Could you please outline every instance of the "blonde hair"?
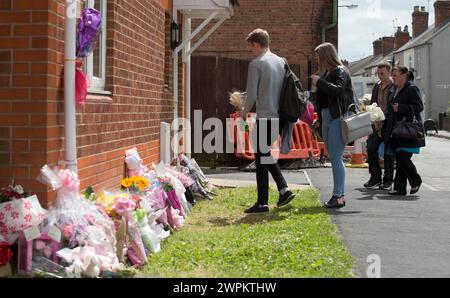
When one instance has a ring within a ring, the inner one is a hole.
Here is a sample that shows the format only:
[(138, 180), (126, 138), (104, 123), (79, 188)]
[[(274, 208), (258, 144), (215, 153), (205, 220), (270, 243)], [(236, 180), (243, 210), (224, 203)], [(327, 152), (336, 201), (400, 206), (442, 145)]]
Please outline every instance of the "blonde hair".
[(315, 51), (319, 56), (320, 57), (319, 62), (319, 74), (324, 75), (327, 70), (328, 69), (332, 69), (343, 65), (339, 58), (338, 53), (336, 48), (333, 44), (326, 42), (327, 43), (323, 43), (316, 48)]

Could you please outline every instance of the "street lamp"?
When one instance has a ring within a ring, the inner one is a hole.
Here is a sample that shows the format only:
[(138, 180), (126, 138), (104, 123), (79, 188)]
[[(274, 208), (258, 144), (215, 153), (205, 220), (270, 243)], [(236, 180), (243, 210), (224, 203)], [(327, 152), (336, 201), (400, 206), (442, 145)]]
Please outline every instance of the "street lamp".
[(348, 5), (343, 5), (337, 6), (341, 8), (341, 7), (345, 7), (349, 9), (355, 9), (359, 7), (359, 5), (355, 4), (352, 4)]

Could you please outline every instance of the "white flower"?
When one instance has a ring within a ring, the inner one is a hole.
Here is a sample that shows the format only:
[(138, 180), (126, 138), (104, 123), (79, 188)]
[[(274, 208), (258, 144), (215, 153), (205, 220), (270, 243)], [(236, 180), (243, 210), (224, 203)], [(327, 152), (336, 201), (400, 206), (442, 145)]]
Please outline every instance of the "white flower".
[(375, 103), (371, 105), (366, 107), (366, 112), (367, 110), (370, 114), (371, 120), (373, 122), (383, 121), (385, 120), (385, 116), (383, 110), (382, 112), (381, 108)]
[(21, 185), (17, 185), (12, 189), (17, 193), (22, 195), (24, 194), (24, 190), (22, 186)]

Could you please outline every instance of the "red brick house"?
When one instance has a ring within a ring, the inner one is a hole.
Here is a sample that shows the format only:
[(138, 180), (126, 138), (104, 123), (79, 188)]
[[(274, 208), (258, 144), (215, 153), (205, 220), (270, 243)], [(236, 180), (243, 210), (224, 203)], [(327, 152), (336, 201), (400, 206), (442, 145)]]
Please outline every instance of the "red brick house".
[[(92, 83), (86, 105), (77, 109), (76, 118), (76, 137), (79, 174), (83, 188), (92, 184), (96, 190), (116, 187), (123, 176), (123, 156), (126, 149), (137, 146), (146, 164), (160, 160), (160, 122), (171, 123), (175, 114), (181, 117), (185, 116), (185, 74), (184, 59), (179, 59), (178, 97), (174, 96), (173, 63), (171, 51), (171, 24), (174, 3), (183, 3), (178, 0), (142, 0), (130, 1), (108, 0), (86, 0), (85, 4), (101, 10), (104, 14), (104, 29), (97, 50), (84, 62)], [(32, 193), (36, 193), (44, 204), (52, 200), (55, 194), (35, 180), (43, 164), (58, 165), (64, 158), (64, 48), (66, 1), (71, 2), (76, 0), (0, 0), (0, 186), (8, 185), (12, 178)], [(337, 7), (337, 0), (308, 1), (304, 0), (286, 1), (265, 1), (241, 0), (234, 17), (223, 24), (221, 31), (215, 33), (197, 50), (199, 55), (210, 55), (218, 52), (225, 55), (249, 58), (244, 40), (247, 33), (255, 27), (266, 27), (273, 35), (273, 49), (301, 66), (301, 70), (305, 75), (315, 47), (321, 41), (322, 29), (333, 22), (333, 3)], [(337, 26), (329, 26), (330, 30), (326, 31), (326, 39), (337, 44)], [(179, 25), (183, 23), (183, 16), (181, 12), (177, 16)]]

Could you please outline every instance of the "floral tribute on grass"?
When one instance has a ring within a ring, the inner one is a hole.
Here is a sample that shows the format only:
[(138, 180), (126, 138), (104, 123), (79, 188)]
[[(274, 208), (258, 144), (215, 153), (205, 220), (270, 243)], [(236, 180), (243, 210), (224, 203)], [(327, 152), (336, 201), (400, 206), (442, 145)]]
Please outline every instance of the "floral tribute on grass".
[(121, 180), (116, 190), (104, 191), (97, 194), (92, 187), (88, 187), (84, 192), (80, 192), (80, 181), (77, 174), (67, 169), (51, 168), (47, 166), (42, 167), (38, 180), (57, 193), (56, 199), (47, 210), (42, 209), (36, 196), (24, 198), (25, 194), (22, 187), (13, 185), (2, 190), (0, 209), (0, 262), (0, 273), (7, 272), (6, 276), (13, 274), (32, 276), (59, 277), (110, 277), (121, 276), (133, 268), (139, 268), (145, 265), (150, 255), (160, 252), (163, 248), (162, 241), (184, 227), (185, 221), (199, 198), (211, 200), (214, 195), (213, 189), (194, 160), (182, 155), (175, 159), (172, 166), (161, 163), (156, 165), (152, 164), (151, 168), (144, 166), (136, 148), (126, 151), (127, 177)]

